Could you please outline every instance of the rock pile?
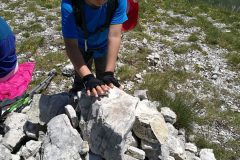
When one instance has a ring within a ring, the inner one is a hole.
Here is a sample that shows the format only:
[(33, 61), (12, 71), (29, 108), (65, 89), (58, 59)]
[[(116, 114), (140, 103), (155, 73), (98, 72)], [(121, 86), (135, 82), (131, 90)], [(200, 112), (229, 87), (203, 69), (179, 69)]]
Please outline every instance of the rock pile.
[(64, 93), (53, 95), (35, 95), (32, 104), (20, 113), (12, 113), (4, 122), (5, 129), (4, 130), (5, 134), (0, 136), (0, 160), (14, 159), (15, 160), (25, 159), (29, 160), (32, 159), (55, 160), (59, 159), (64, 160), (99, 160), (103, 159), (110, 160), (143, 160), (147, 159), (152, 160), (215, 160), (212, 149), (198, 149), (194, 143), (186, 143), (185, 132), (182, 128), (178, 130), (173, 126), (176, 121), (176, 114), (169, 108), (164, 107), (159, 110), (159, 103), (150, 101), (146, 99), (146, 91), (136, 93), (140, 98), (132, 96), (116, 88), (110, 90), (108, 96), (103, 96), (98, 99), (94, 97), (89, 97), (83, 92), (79, 92), (74, 105), (69, 105), (70, 99), (68, 94)]

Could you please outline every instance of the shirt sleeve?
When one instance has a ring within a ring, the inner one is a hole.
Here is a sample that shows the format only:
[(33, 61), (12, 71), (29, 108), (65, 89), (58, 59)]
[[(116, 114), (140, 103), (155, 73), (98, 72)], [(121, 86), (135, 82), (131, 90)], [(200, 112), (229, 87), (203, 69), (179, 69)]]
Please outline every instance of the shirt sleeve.
[(78, 38), (77, 27), (75, 21), (75, 19), (72, 6), (70, 1), (68, 0), (62, 0), (61, 8), (62, 24), (62, 33), (64, 38)]
[(121, 24), (125, 22), (128, 18), (126, 13), (127, 9), (127, 0), (118, 0), (118, 7), (115, 12), (112, 19), (111, 24)]

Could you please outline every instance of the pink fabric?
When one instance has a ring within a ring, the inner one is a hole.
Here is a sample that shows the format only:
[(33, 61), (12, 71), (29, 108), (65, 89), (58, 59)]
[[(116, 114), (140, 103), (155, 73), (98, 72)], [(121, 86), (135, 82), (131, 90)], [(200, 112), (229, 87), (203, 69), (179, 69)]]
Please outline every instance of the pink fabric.
[(27, 63), (19, 64), (19, 67), (17, 72), (16, 72), (14, 76), (11, 77), (11, 78), (4, 82), (0, 82), (0, 100), (2, 100), (6, 98), (9, 99), (13, 99), (18, 96), (21, 96), (27, 89), (28, 85), (32, 78), (32, 74), (34, 69), (35, 63), (33, 62), (25, 62)]

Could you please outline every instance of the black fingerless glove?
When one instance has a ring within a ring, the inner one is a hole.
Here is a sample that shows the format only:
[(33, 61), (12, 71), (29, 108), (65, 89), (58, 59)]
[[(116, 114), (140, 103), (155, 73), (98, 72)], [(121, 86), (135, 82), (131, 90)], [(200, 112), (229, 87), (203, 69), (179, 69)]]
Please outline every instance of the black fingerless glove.
[(108, 85), (111, 83), (115, 86), (119, 88), (120, 86), (120, 85), (117, 79), (114, 78), (114, 73), (109, 71), (108, 72), (104, 72), (102, 79), (103, 82)]
[(104, 85), (104, 83), (100, 80), (96, 79), (93, 74), (90, 74), (83, 77), (83, 83), (84, 85), (86, 90), (88, 90), (92, 91), (92, 89), (97, 87), (98, 86)]

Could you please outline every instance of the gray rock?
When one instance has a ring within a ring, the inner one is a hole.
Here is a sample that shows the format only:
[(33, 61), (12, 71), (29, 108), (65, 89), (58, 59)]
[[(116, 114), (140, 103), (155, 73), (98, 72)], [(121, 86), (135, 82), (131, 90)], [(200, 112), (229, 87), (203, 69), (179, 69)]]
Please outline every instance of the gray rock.
[(103, 158), (102, 157), (91, 152), (90, 152), (85, 156), (85, 160), (103, 160)]
[(186, 143), (185, 146), (185, 150), (196, 154), (197, 152), (197, 146), (195, 144), (191, 143)]
[(199, 155), (200, 155), (200, 159), (203, 160), (216, 160), (216, 158), (215, 157), (212, 149), (207, 149), (206, 147), (205, 149), (201, 149)]
[(123, 154), (126, 149), (125, 142), (127, 134), (129, 133), (134, 123), (135, 119), (135, 109), (139, 99), (131, 96), (127, 94), (123, 91), (117, 88), (112, 88), (109, 92), (108, 96), (102, 97), (102, 99), (94, 102), (90, 108), (91, 109), (89, 113), (88, 122), (88, 130), (89, 136), (88, 141), (92, 152), (101, 156), (106, 159), (113, 159), (117, 160), (122, 159)]
[(165, 152), (161, 149), (161, 147), (160, 143), (151, 143), (144, 140), (141, 140), (141, 147), (144, 151), (146, 153), (146, 157), (151, 160), (155, 160), (156, 159), (156, 160), (158, 159), (157, 157), (160, 155), (163, 157), (166, 155), (163, 156), (162, 155), (162, 152), (164, 152), (163, 154), (167, 153)]
[(2, 144), (12, 151), (20, 147), (20, 143), (26, 138), (23, 127), (27, 121), (27, 117), (25, 114), (13, 112), (7, 118), (4, 123), (8, 131), (7, 132), (4, 136), (2, 140)]
[(123, 160), (139, 160), (133, 157), (128, 155), (124, 155), (123, 158)]
[(135, 90), (134, 92), (134, 96), (139, 98), (141, 100), (148, 99), (147, 96), (147, 90)]
[(62, 69), (62, 73), (65, 77), (66, 76), (70, 77), (74, 75), (74, 66), (71, 64), (73, 63), (67, 65)]
[(187, 151), (186, 152), (186, 159), (189, 160), (193, 160), (195, 156), (195, 154), (191, 152)]
[(30, 157), (25, 160), (37, 160), (33, 157)]
[(81, 146), (81, 145), (83, 141), (76, 129), (74, 129), (71, 125), (70, 121), (66, 115), (62, 114), (53, 118), (47, 125), (47, 135), (43, 143), (43, 160), (55, 159), (58, 160), (81, 160), (80, 154)]
[(54, 117), (57, 115), (64, 113), (64, 107), (68, 104), (69, 100), (69, 95), (66, 93), (59, 93), (61, 94), (49, 95), (44, 95), (38, 94), (34, 95), (33, 100), (30, 106), (31, 107), (29, 111), (26, 112), (29, 118), (29, 120), (31, 123), (43, 125), (47, 123)]
[(80, 154), (83, 155), (87, 154), (89, 151), (89, 145), (87, 141), (83, 141), (81, 144), (80, 150)]
[(135, 147), (129, 146), (126, 152), (124, 153), (130, 156), (140, 160), (144, 160), (145, 158), (145, 152), (142, 150)]
[(166, 107), (162, 107), (161, 110), (161, 112), (166, 122), (168, 122), (172, 124), (174, 124), (176, 121), (177, 116), (176, 115), (170, 108)]
[(186, 159), (185, 147), (181, 140), (178, 138), (171, 135), (169, 135), (167, 144), (169, 148), (170, 152), (170, 155), (176, 159), (178, 159), (182, 160)]
[(126, 138), (126, 144), (130, 146), (137, 147), (138, 145), (136, 138), (132, 135), (132, 131), (131, 133), (130, 131)]
[(21, 160), (21, 157), (18, 155), (12, 154), (12, 160)]
[(11, 160), (12, 155), (11, 157), (11, 151), (7, 148), (1, 144), (0, 145), (0, 154), (1, 152), (0, 156), (0, 160)]
[(41, 141), (36, 141), (30, 140), (30, 141), (26, 143), (26, 145), (21, 148), (21, 152), (20, 155), (26, 159), (27, 159), (32, 156), (35, 156), (39, 150), (41, 146), (42, 141), (41, 143)]
[(78, 118), (74, 109), (71, 105), (67, 105), (66, 107), (65, 105), (65, 111), (71, 122), (73, 127), (76, 128), (78, 127)]
[(167, 138), (168, 134), (168, 129), (163, 117), (161, 113), (157, 111), (156, 106), (157, 105), (147, 100), (143, 100), (138, 103), (136, 111), (136, 120), (133, 127), (133, 130), (135, 134), (138, 138), (143, 139), (147, 141), (152, 143), (156, 143), (160, 142), (160, 144), (162, 144), (166, 143)]
[(172, 136), (177, 136), (178, 134), (178, 130), (170, 123), (166, 123), (168, 128), (169, 134), (174, 135)]

